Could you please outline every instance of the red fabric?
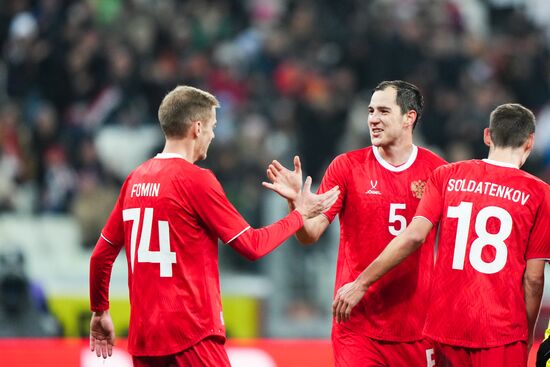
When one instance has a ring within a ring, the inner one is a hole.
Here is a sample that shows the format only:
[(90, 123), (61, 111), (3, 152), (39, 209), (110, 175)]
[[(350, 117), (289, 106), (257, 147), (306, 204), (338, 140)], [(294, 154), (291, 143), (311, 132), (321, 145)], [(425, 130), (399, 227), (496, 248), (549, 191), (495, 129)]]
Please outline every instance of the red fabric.
[[(527, 258), (550, 258), (550, 237), (548, 232), (550, 216), (550, 205), (548, 184), (516, 168), (506, 167), (478, 160), (472, 160), (442, 167), (436, 170), (430, 180), (424, 196), (417, 211), (417, 215), (425, 217), (433, 223), (440, 221), (439, 245), (432, 289), (432, 296), (424, 334), (438, 342), (464, 347), (481, 348), (499, 346), (526, 339), (528, 331), (522, 282)], [(464, 223), (464, 229), (459, 229), (459, 223)]]
[(97, 242), (90, 260), (90, 280), (89, 278), (91, 311), (103, 311), (109, 309), (109, 286), (111, 273), (113, 264), (121, 248), (114, 246), (103, 239), (105, 238), (100, 237)]
[[(225, 337), (220, 291), (218, 267), (218, 238), (227, 243), (232, 240), (233, 246), (250, 255), (258, 255), (271, 249), (288, 237), (301, 225), (301, 217), (295, 213), (268, 229), (250, 232), (255, 234), (249, 240), (238, 241), (238, 236), (250, 231), (248, 224), (227, 199), (221, 186), (212, 173), (173, 155), (160, 155), (143, 164), (130, 174), (121, 191), (119, 199), (101, 234), (105, 239), (116, 246), (124, 245), (128, 261), (131, 310), (128, 351), (134, 356), (157, 356), (177, 353), (195, 344), (207, 336)], [(107, 284), (93, 277), (91, 300), (103, 300), (107, 291)], [(105, 258), (97, 256), (96, 268), (110, 267)], [(267, 240), (267, 244), (258, 244), (253, 240)]]
[[(346, 153), (337, 157), (329, 166), (322, 181), (319, 192), (323, 192), (338, 184), (341, 192), (337, 201), (325, 215), (331, 222), (337, 214), (340, 222), (340, 244), (337, 263), (335, 290), (352, 281), (377, 257), (395, 236), (396, 231), (404, 229), (413, 217), (421, 195), (423, 186), (434, 169), (446, 162), (426, 149), (415, 147), (409, 162), (399, 167), (393, 167), (377, 158), (371, 146), (363, 149)], [(420, 340), (426, 312), (431, 271), (434, 259), (433, 248), (435, 232), (428, 237), (425, 245), (369, 289), (362, 300), (351, 313), (351, 319), (341, 324), (333, 324), (333, 330), (344, 328), (372, 338), (389, 341), (409, 341)]]
[(425, 339), (411, 342), (391, 342), (376, 340), (360, 334), (342, 329), (333, 333), (332, 338), (335, 362), (334, 367), (378, 367), (382, 366), (387, 367), (420, 366), (435, 367), (435, 359), (433, 343)]
[(297, 211), (293, 211), (290, 215), (271, 225), (258, 229), (249, 229), (229, 243), (232, 248), (250, 260), (255, 260), (264, 256), (276, 248), (289, 237), (289, 234), (296, 232), (303, 224), (303, 220), (301, 214)]
[(151, 357), (138, 357), (134, 356), (132, 359), (134, 367), (222, 367), (231, 367), (227, 354), (222, 341), (216, 338), (210, 337), (201, 341), (189, 348), (177, 354), (167, 356)]
[(437, 367), (491, 367), (495, 366), (518, 367), (525, 367), (527, 364), (527, 346), (525, 342), (517, 342), (503, 346), (484, 349), (461, 348), (448, 345), (440, 344), (436, 343), (435, 348)]

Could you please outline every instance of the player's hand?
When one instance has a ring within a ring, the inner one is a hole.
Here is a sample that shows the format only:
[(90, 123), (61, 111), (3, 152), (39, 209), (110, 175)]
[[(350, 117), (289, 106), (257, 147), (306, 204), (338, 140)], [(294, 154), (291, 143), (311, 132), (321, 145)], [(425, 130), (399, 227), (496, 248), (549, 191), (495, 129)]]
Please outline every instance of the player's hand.
[(355, 281), (346, 284), (341, 287), (337, 292), (334, 300), (332, 306), (333, 316), (338, 323), (349, 320), (352, 310), (363, 297), (366, 291), (361, 285)]
[(272, 182), (262, 182), (263, 186), (275, 192), (286, 199), (292, 202), (296, 199), (302, 188), (302, 176), (301, 163), (299, 157), (295, 155), (294, 160), (294, 171), (291, 171), (275, 160), (267, 167), (267, 177)]
[(300, 213), (304, 219), (307, 219), (315, 217), (327, 211), (336, 201), (340, 193), (338, 185), (322, 194), (315, 194), (310, 191), (312, 179), (309, 175), (305, 180), (303, 189), (297, 196), (295, 202), (295, 207)]
[(90, 348), (92, 352), (95, 351), (97, 356), (105, 358), (112, 355), (112, 351), (115, 341), (114, 326), (108, 310), (103, 312), (93, 313), (90, 324)]
[(550, 358), (550, 338), (547, 338), (541, 343), (537, 352), (536, 361), (536, 367), (546, 367), (547, 363), (547, 362)]

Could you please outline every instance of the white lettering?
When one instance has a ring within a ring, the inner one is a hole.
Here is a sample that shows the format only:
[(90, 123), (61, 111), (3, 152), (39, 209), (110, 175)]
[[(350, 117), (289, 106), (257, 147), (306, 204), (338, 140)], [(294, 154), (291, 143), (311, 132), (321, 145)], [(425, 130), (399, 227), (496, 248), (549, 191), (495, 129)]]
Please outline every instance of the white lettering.
[(502, 186), (500, 186), (493, 183), (491, 185), (490, 183), (489, 195), (492, 196), (497, 196), (496, 191), (497, 193), (497, 189)]
[(531, 195), (515, 188), (505, 186), (490, 182), (478, 182), (474, 180), (454, 179), (449, 179), (447, 185), (447, 191), (464, 192), (470, 192), (485, 195), (497, 197), (525, 205)]
[(132, 187), (131, 193), (131, 197), (135, 197), (150, 196), (158, 197), (160, 189), (160, 183), (137, 183), (139, 184), (134, 184)]
[(448, 182), (447, 192), (448, 191), (453, 191), (454, 189), (455, 179), (450, 179)]
[(503, 196), (505, 199), (512, 200), (511, 198), (511, 194), (513, 190), (513, 188), (506, 188), (504, 196)]
[(479, 182), (477, 186), (474, 191), (475, 193), (479, 193), (482, 194), (483, 192), (483, 183)]
[(428, 349), (426, 349), (426, 355), (427, 367), (434, 367), (436, 366), (434, 356), (434, 349), (432, 348)]

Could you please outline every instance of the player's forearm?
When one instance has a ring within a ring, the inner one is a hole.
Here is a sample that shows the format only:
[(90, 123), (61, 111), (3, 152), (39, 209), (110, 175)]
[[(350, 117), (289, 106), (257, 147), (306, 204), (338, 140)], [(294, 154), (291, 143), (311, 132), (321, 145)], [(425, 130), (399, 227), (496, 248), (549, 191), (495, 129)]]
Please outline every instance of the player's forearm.
[[(314, 237), (310, 235), (308, 229), (307, 230), (308, 224), (308, 220), (304, 220), (304, 225), (294, 234), (300, 243), (305, 244), (310, 244), (316, 241)], [(289, 212), (291, 212), (296, 209), (296, 207), (293, 200), (288, 200), (288, 204)]]
[(102, 237), (100, 237), (95, 247), (90, 260), (90, 276), (89, 280), (90, 298), (90, 305), (92, 311), (100, 312), (109, 309), (109, 285), (113, 264), (120, 250), (110, 244)]
[(403, 233), (393, 239), (384, 250), (359, 276), (356, 280), (360, 286), (366, 290), (370, 286), (388, 272), (399, 264), (420, 247), (425, 240), (433, 225), (424, 219), (420, 219), (414, 218), (410, 225), (407, 227)]
[(329, 225), (329, 220), (325, 216), (321, 214), (314, 218), (308, 219), (304, 221), (304, 225), (296, 232), (296, 237), (301, 244), (311, 244), (317, 242)]
[(303, 220), (301, 214), (297, 211), (292, 211), (288, 216), (268, 226), (258, 229), (250, 229), (246, 231), (229, 243), (229, 245), (246, 258), (250, 260), (255, 260), (264, 256), (272, 251), (279, 246), (291, 236), (303, 225)]
[(523, 281), (528, 327), (529, 338), (528, 342), (531, 342), (539, 312), (544, 288), (544, 261), (540, 260), (528, 260), (528, 264), (525, 272)]
[[(301, 244), (311, 244), (317, 241), (321, 236), (328, 225), (328, 219), (322, 215), (318, 215), (320, 216), (310, 219), (304, 220), (303, 226), (295, 233), (296, 237)], [(288, 200), (289, 213), (296, 209), (294, 202), (295, 201)], [(326, 224), (322, 223), (326, 220)]]
[(423, 241), (414, 239), (405, 235), (400, 235), (392, 240), (383, 252), (361, 273), (357, 279), (358, 284), (360, 284), (363, 289), (367, 289), (383, 276), (403, 261), (421, 245)]

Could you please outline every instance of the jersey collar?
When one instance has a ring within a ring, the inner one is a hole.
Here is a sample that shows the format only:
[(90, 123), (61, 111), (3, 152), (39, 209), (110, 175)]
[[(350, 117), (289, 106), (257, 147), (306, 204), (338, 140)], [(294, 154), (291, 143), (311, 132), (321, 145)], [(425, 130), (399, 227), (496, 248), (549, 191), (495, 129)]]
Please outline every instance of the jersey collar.
[(413, 144), (413, 148), (408, 160), (403, 164), (399, 166), (395, 166), (385, 161), (376, 147), (372, 145), (372, 149), (375, 157), (380, 164), (381, 165), (388, 170), (394, 172), (401, 172), (407, 169), (415, 162), (418, 152), (418, 147)]
[(488, 164), (504, 167), (519, 169), (519, 167), (511, 163), (502, 162), (488, 159), (487, 157), (486, 159), (482, 159), (482, 161)]
[(185, 159), (182, 155), (175, 153), (159, 153), (153, 158), (163, 159), (167, 159), (176, 158)]

